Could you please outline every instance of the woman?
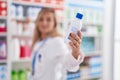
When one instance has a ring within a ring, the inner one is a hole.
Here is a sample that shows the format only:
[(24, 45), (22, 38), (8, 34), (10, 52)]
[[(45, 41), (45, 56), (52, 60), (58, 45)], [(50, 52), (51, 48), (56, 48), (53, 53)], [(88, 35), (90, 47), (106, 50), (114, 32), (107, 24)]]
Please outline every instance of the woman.
[[(69, 71), (74, 72), (78, 70), (79, 68), (79, 64), (83, 61), (84, 57), (80, 49), (81, 40), (82, 36), (80, 31), (78, 31), (78, 35), (76, 35), (73, 33), (71, 33), (70, 38), (71, 42), (69, 43), (70, 47), (69, 49), (66, 44), (65, 45), (64, 40), (60, 34), (58, 33), (57, 28), (57, 23), (56, 19), (55, 12), (53, 9), (47, 8), (43, 8), (38, 15), (36, 22), (36, 25), (33, 38), (32, 47), (32, 70), (33, 80), (62, 80), (60, 79), (61, 75), (58, 73), (61, 73), (65, 71)], [(64, 80), (66, 79), (61, 79)]]

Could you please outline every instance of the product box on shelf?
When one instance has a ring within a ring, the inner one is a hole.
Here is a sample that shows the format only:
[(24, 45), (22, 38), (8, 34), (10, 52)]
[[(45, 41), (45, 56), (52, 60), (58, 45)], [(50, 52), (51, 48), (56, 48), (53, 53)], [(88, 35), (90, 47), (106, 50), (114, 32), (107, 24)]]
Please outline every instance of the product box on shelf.
[(0, 16), (6, 16), (7, 14), (7, 2), (5, 1), (0, 1)]
[(81, 47), (84, 53), (87, 54), (90, 52), (96, 51), (95, 50), (95, 41), (93, 37), (83, 37), (83, 38), (82, 42)]
[[(96, 78), (100, 78), (102, 74), (102, 61), (100, 56), (93, 56), (91, 57), (85, 57), (85, 58), (84, 62), (80, 65), (80, 73), (81, 79), (83, 79), (87, 80), (91, 78)], [(91, 79), (91, 80), (92, 80), (93, 79)]]
[(0, 59), (5, 59), (7, 54), (6, 51), (6, 43), (4, 42), (0, 42)]
[(88, 79), (90, 76), (90, 70), (89, 66), (81, 66), (80, 69), (80, 78), (83, 79)]
[(69, 72), (68, 70), (67, 75), (67, 80), (76, 80), (80, 78), (80, 71), (79, 70), (75, 72)]
[(22, 46), (24, 45), (20, 46), (20, 58), (30, 58), (30, 46), (26, 45)]
[(7, 80), (7, 68), (6, 64), (0, 64), (0, 80)]
[(90, 68), (90, 75), (93, 77), (97, 76), (101, 76), (102, 74), (102, 58), (100, 56), (96, 56), (91, 58), (90, 58), (89, 62)]
[(30, 79), (31, 77), (31, 73), (30, 69), (23, 70), (21, 69), (17, 71), (16, 70), (12, 70), (11, 74), (11, 78), (13, 78), (10, 80), (32, 80)]
[(90, 70), (88, 60), (89, 62), (89, 57), (85, 57), (84, 61), (82, 61), (84, 62), (80, 64), (80, 74), (81, 80), (84, 79), (86, 80), (87, 79), (90, 77)]
[(0, 21), (0, 32), (6, 32), (6, 23), (2, 21)]

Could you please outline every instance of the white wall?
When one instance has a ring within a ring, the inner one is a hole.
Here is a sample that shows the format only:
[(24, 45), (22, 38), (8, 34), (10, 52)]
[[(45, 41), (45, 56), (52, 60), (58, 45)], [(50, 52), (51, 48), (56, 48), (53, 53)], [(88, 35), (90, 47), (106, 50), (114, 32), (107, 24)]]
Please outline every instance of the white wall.
[(120, 6), (120, 0), (116, 0), (115, 5), (115, 31), (114, 35), (115, 33), (114, 42), (114, 80), (120, 80), (120, 8), (119, 10)]
[(113, 13), (114, 7), (113, 3), (114, 5), (114, 0), (103, 0), (104, 2), (104, 19), (103, 34), (103, 79), (101, 80), (113, 80), (113, 34), (114, 30), (113, 32), (114, 28), (114, 22), (113, 18), (114, 12)]

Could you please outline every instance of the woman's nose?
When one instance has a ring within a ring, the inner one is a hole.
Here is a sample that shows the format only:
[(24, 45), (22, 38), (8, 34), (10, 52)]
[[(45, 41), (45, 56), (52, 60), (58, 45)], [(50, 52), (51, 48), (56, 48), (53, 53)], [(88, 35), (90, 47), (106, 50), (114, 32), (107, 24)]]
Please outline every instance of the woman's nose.
[(45, 26), (47, 25), (47, 21), (45, 19), (43, 22), (44, 27)]

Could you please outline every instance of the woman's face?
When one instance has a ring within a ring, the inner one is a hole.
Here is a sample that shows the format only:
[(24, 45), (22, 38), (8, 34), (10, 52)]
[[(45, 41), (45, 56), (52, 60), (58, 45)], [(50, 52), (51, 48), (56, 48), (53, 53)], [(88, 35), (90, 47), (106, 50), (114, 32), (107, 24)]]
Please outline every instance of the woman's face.
[(44, 14), (42, 15), (44, 16), (40, 17), (38, 25), (39, 25), (39, 30), (41, 33), (42, 34), (47, 34), (51, 32), (52, 32), (52, 31), (54, 28), (54, 23), (55, 25), (54, 18), (54, 14), (51, 12), (49, 12)]

